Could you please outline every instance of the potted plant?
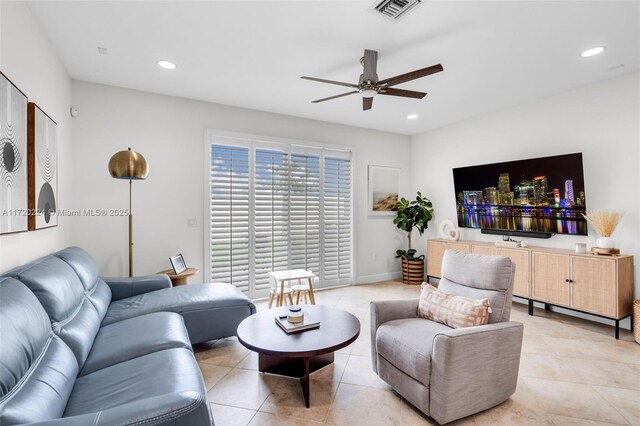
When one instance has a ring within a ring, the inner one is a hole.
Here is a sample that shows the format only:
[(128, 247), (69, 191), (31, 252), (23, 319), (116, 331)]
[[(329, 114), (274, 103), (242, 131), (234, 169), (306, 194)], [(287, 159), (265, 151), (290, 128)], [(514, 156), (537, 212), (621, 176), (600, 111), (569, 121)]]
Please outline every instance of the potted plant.
[(416, 200), (410, 202), (404, 198), (397, 202), (397, 215), (393, 223), (401, 230), (407, 232), (408, 244), (408, 250), (404, 250), (400, 249), (396, 251), (396, 258), (400, 258), (402, 263), (402, 275), (403, 283), (418, 285), (422, 283), (424, 279), (424, 255), (415, 256), (417, 251), (412, 248), (411, 236), (413, 228), (416, 228), (421, 236), (428, 227), (428, 223), (433, 217), (433, 210), (431, 201), (425, 197), (422, 196), (421, 192), (417, 192)]

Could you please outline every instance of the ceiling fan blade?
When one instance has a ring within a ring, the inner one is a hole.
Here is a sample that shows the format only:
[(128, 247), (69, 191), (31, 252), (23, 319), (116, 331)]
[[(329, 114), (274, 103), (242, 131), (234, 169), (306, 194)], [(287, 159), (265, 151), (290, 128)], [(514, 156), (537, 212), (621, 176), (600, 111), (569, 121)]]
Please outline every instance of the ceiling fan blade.
[(441, 64), (436, 65), (432, 66), (400, 75), (383, 80), (378, 82), (379, 85), (385, 84), (388, 86), (392, 86), (413, 80), (420, 78), (443, 71), (443, 68)]
[(359, 88), (359, 86), (355, 84), (348, 83), (336, 81), (317, 78), (312, 77), (302, 76), (301, 79), (309, 80), (314, 81), (331, 84), (338, 85), (355, 88)]
[(325, 98), (312, 101), (312, 103), (317, 103), (342, 97), (358, 93), (358, 91), (351, 91), (353, 92), (349, 92), (333, 96)]
[(377, 51), (369, 50), (365, 50), (363, 60), (363, 81), (370, 81), (374, 84), (378, 82), (377, 71)]
[(363, 111), (370, 110), (372, 107), (373, 102), (373, 98), (363, 97)]
[(421, 99), (425, 97), (428, 93), (399, 89), (391, 88), (382, 89), (379, 93), (381, 95), (386, 95), (404, 97), (410, 98)]

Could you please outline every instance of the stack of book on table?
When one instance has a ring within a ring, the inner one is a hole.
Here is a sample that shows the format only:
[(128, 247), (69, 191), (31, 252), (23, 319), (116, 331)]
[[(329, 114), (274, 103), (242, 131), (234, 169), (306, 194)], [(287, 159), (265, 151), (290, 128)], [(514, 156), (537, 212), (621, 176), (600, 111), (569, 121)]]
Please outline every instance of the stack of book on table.
[(320, 322), (314, 320), (310, 315), (306, 314), (303, 321), (298, 323), (292, 323), (288, 321), (285, 315), (283, 319), (276, 315), (275, 320), (276, 324), (284, 331), (288, 334), (319, 328), (320, 326)]

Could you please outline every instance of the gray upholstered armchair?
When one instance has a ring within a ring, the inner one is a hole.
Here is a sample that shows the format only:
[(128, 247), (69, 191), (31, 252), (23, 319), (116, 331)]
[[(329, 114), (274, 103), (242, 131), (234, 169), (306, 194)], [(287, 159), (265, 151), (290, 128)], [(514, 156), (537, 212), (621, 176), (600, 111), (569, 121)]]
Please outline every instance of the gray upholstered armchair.
[(515, 267), (509, 258), (498, 256), (484, 256), (447, 250), (443, 258), (442, 273), (439, 288), (444, 291), (476, 299), (488, 298), (492, 311), (489, 316), (489, 324), (456, 329), (417, 316), (418, 299), (371, 302), (371, 315), (372, 363), (374, 371), (408, 401), (426, 414), (442, 424), (494, 407), (507, 399), (515, 392), (519, 366), (523, 332), (523, 324), (509, 321)]

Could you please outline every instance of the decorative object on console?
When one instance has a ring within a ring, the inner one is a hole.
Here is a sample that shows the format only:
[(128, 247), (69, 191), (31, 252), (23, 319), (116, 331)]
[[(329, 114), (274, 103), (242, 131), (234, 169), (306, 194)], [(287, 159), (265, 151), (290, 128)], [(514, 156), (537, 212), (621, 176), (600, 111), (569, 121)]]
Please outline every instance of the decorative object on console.
[(393, 215), (397, 209), (397, 203), (399, 198), (400, 172), (399, 168), (369, 165), (368, 170), (369, 210), (369, 215)]
[(133, 227), (132, 204), (132, 180), (142, 180), (146, 179), (149, 173), (149, 166), (144, 156), (128, 148), (128, 150), (120, 151), (113, 155), (109, 161), (108, 168), (112, 177), (118, 179), (125, 179), (129, 180), (129, 209), (128, 213), (129, 235), (129, 277), (133, 277)]
[(424, 255), (415, 257), (416, 250), (411, 248), (411, 234), (413, 229), (416, 228), (421, 236), (428, 227), (428, 223), (433, 217), (433, 208), (430, 200), (422, 196), (421, 192), (417, 192), (416, 200), (410, 202), (403, 197), (397, 204), (397, 215), (393, 222), (401, 230), (407, 232), (408, 244), (408, 250), (397, 249), (396, 254), (396, 258), (401, 258), (402, 266), (402, 279), (404, 284), (419, 285), (424, 281)]
[(582, 254), (586, 253), (586, 244), (584, 243), (576, 243), (575, 246), (575, 252), (578, 253)]
[(450, 219), (445, 219), (439, 224), (438, 231), (441, 238), (453, 241), (459, 240), (460, 236), (460, 232), (458, 228), (457, 229)]
[(28, 156), (29, 186), (28, 195), (29, 212), (28, 225), (30, 231), (58, 226), (57, 205), (57, 124), (34, 103), (29, 102), (28, 107)]
[(624, 213), (616, 210), (602, 210), (598, 211), (589, 211), (582, 215), (600, 236), (596, 241), (596, 248), (601, 249), (614, 249), (615, 245), (615, 241), (611, 237)]
[(183, 257), (182, 254), (178, 254), (169, 258), (171, 264), (174, 271), (177, 276), (187, 270), (187, 268)]
[(27, 147), (27, 97), (0, 72), (0, 206), (9, 214), (0, 214), (0, 234), (28, 231), (28, 220), (25, 214), (13, 214), (13, 212), (28, 211)]

